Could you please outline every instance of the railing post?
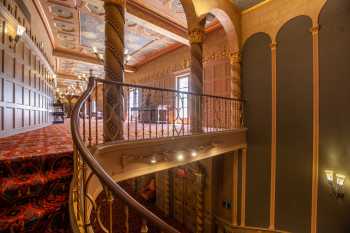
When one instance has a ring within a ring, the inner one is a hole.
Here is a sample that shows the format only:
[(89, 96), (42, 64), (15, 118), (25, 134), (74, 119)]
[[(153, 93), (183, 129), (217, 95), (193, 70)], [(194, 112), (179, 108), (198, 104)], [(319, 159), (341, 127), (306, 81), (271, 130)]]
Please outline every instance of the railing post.
[(144, 219), (142, 219), (142, 225), (140, 231), (142, 233), (147, 233), (148, 231), (147, 221)]
[(125, 220), (124, 224), (125, 228), (125, 233), (129, 233), (129, 207), (125, 204), (124, 208)]

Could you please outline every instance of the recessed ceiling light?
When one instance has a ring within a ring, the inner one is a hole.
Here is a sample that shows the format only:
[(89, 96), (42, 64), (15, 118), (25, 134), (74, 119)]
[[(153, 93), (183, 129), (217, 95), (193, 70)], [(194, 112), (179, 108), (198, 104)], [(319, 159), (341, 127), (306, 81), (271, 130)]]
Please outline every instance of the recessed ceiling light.
[(180, 154), (178, 154), (176, 158), (177, 158), (178, 161), (183, 161), (184, 160), (184, 156), (181, 152)]
[(156, 158), (153, 157), (150, 161), (151, 165), (152, 164), (158, 163), (157, 162)]
[(192, 157), (196, 157), (198, 155), (196, 151), (192, 151), (191, 154)]

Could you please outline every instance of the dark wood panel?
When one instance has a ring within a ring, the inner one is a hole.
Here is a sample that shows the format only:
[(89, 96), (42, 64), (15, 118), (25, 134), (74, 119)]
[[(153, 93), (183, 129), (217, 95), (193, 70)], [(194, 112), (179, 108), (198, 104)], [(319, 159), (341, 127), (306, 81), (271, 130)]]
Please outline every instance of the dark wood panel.
[(4, 130), (12, 130), (14, 127), (14, 109), (12, 108), (6, 107), (5, 110), (4, 115), (4, 119), (7, 119), (4, 122)]
[[(0, 137), (5, 136), (9, 134), (18, 133), (31, 127), (38, 127), (48, 122), (48, 113), (50, 106), (45, 103), (52, 102), (52, 90), (48, 91), (51, 87), (48, 82), (49, 73), (41, 54), (36, 54), (38, 49), (31, 47), (31, 43), (26, 43), (25, 40), (20, 40), (16, 45), (16, 49), (10, 48), (9, 36), (4, 36), (6, 22), (0, 19), (0, 62), (1, 66), (0, 73), (0, 104), (1, 108), (0, 129)], [(25, 26), (30, 32), (30, 26), (21, 12), (18, 10), (16, 19), (20, 19), (20, 23)], [(6, 4), (12, 5), (16, 3), (12, 1)]]
[(312, 35), (310, 31), (312, 23), (310, 18), (303, 16), (299, 16), (286, 23), (281, 29), (277, 37), (277, 145), (277, 162), (276, 185), (276, 223), (277, 229), (301, 233), (309, 233), (310, 229), (311, 213), (311, 193), (312, 183), (313, 127), (313, 86), (312, 79), (313, 75), (312, 68)]
[(22, 128), (23, 126), (23, 109), (17, 108), (15, 111), (15, 117), (14, 115), (15, 123), (15, 128)]
[(23, 104), (23, 87), (19, 85), (15, 85), (15, 103), (19, 104)]
[(349, 142), (350, 138), (350, 123), (349, 125), (350, 113), (349, 103), (350, 97), (350, 67), (349, 63), (350, 59), (350, 1), (338, 0), (327, 1), (327, 2), (320, 15), (319, 21), (320, 27), (319, 41), (320, 53), (320, 122), (319, 177), (318, 227), (318, 233), (325, 233), (333, 232), (340, 233), (346, 233), (350, 232), (350, 197), (349, 180), (347, 177), (345, 192), (345, 199), (342, 201), (337, 201), (334, 197), (330, 195), (330, 190), (324, 175), (324, 170), (331, 169), (337, 172), (350, 176), (350, 146)]
[(246, 221), (247, 226), (268, 227), (269, 223), (270, 185), (271, 144), (271, 90), (272, 86), (271, 79), (271, 52), (270, 48), (271, 40), (266, 34), (258, 33), (249, 38), (244, 46), (243, 53), (243, 65), (242, 69), (243, 83), (243, 92), (244, 98), (249, 100), (246, 106), (246, 117), (248, 129), (247, 138), (248, 143), (247, 160), (247, 180)]
[(3, 117), (4, 113), (4, 108), (2, 107), (0, 107), (0, 130), (4, 130), (4, 115)]
[(4, 86), (4, 90), (3, 88), (4, 96), (4, 101), (9, 103), (13, 103), (14, 99), (14, 85), (13, 83), (6, 80), (5, 79)]

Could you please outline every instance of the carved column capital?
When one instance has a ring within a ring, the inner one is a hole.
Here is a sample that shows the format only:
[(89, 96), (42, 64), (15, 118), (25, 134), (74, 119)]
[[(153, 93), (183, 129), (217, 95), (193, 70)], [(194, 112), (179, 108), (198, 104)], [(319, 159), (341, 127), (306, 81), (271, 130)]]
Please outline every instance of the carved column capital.
[(317, 26), (312, 26), (314, 27), (310, 28), (310, 33), (311, 31), (312, 35), (318, 35), (320, 28), (320, 26), (319, 25), (315, 25)]
[(110, 4), (117, 5), (124, 5), (125, 4), (125, 0), (104, 0), (104, 4), (106, 5)]
[(239, 52), (234, 52), (230, 53), (228, 57), (229, 57), (230, 63), (231, 65), (236, 64), (241, 62), (241, 53)]
[(196, 29), (192, 29), (188, 34), (189, 34), (189, 40), (191, 44), (194, 43), (202, 43), (204, 41), (204, 37), (205, 33), (203, 29), (198, 28), (194, 28)]
[(271, 43), (270, 46), (271, 50), (276, 50), (277, 46), (277, 43), (275, 42)]

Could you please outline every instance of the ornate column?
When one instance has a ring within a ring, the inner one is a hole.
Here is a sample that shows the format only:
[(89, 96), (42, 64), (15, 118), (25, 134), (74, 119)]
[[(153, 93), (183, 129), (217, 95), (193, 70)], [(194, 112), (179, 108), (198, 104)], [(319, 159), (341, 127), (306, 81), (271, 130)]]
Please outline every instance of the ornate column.
[[(191, 70), (190, 87), (190, 91), (199, 94), (203, 94), (203, 50), (204, 30), (201, 28), (195, 28), (189, 32), (189, 36), (191, 52)], [(202, 133), (202, 117), (203, 113), (202, 106), (202, 101), (200, 97), (192, 96), (191, 101), (190, 112), (191, 122), (191, 133)]]
[(231, 86), (232, 90), (230, 98), (241, 98), (241, 56), (240, 52), (233, 52), (229, 54), (230, 66)]
[[(105, 16), (105, 78), (108, 80), (123, 82), (124, 78), (124, 35), (125, 13), (125, 0), (104, 0)], [(124, 120), (123, 95), (123, 91), (122, 87), (114, 85), (104, 85), (104, 112), (103, 116), (104, 120), (103, 129), (105, 141), (111, 141), (121, 139), (123, 138), (123, 124)]]

